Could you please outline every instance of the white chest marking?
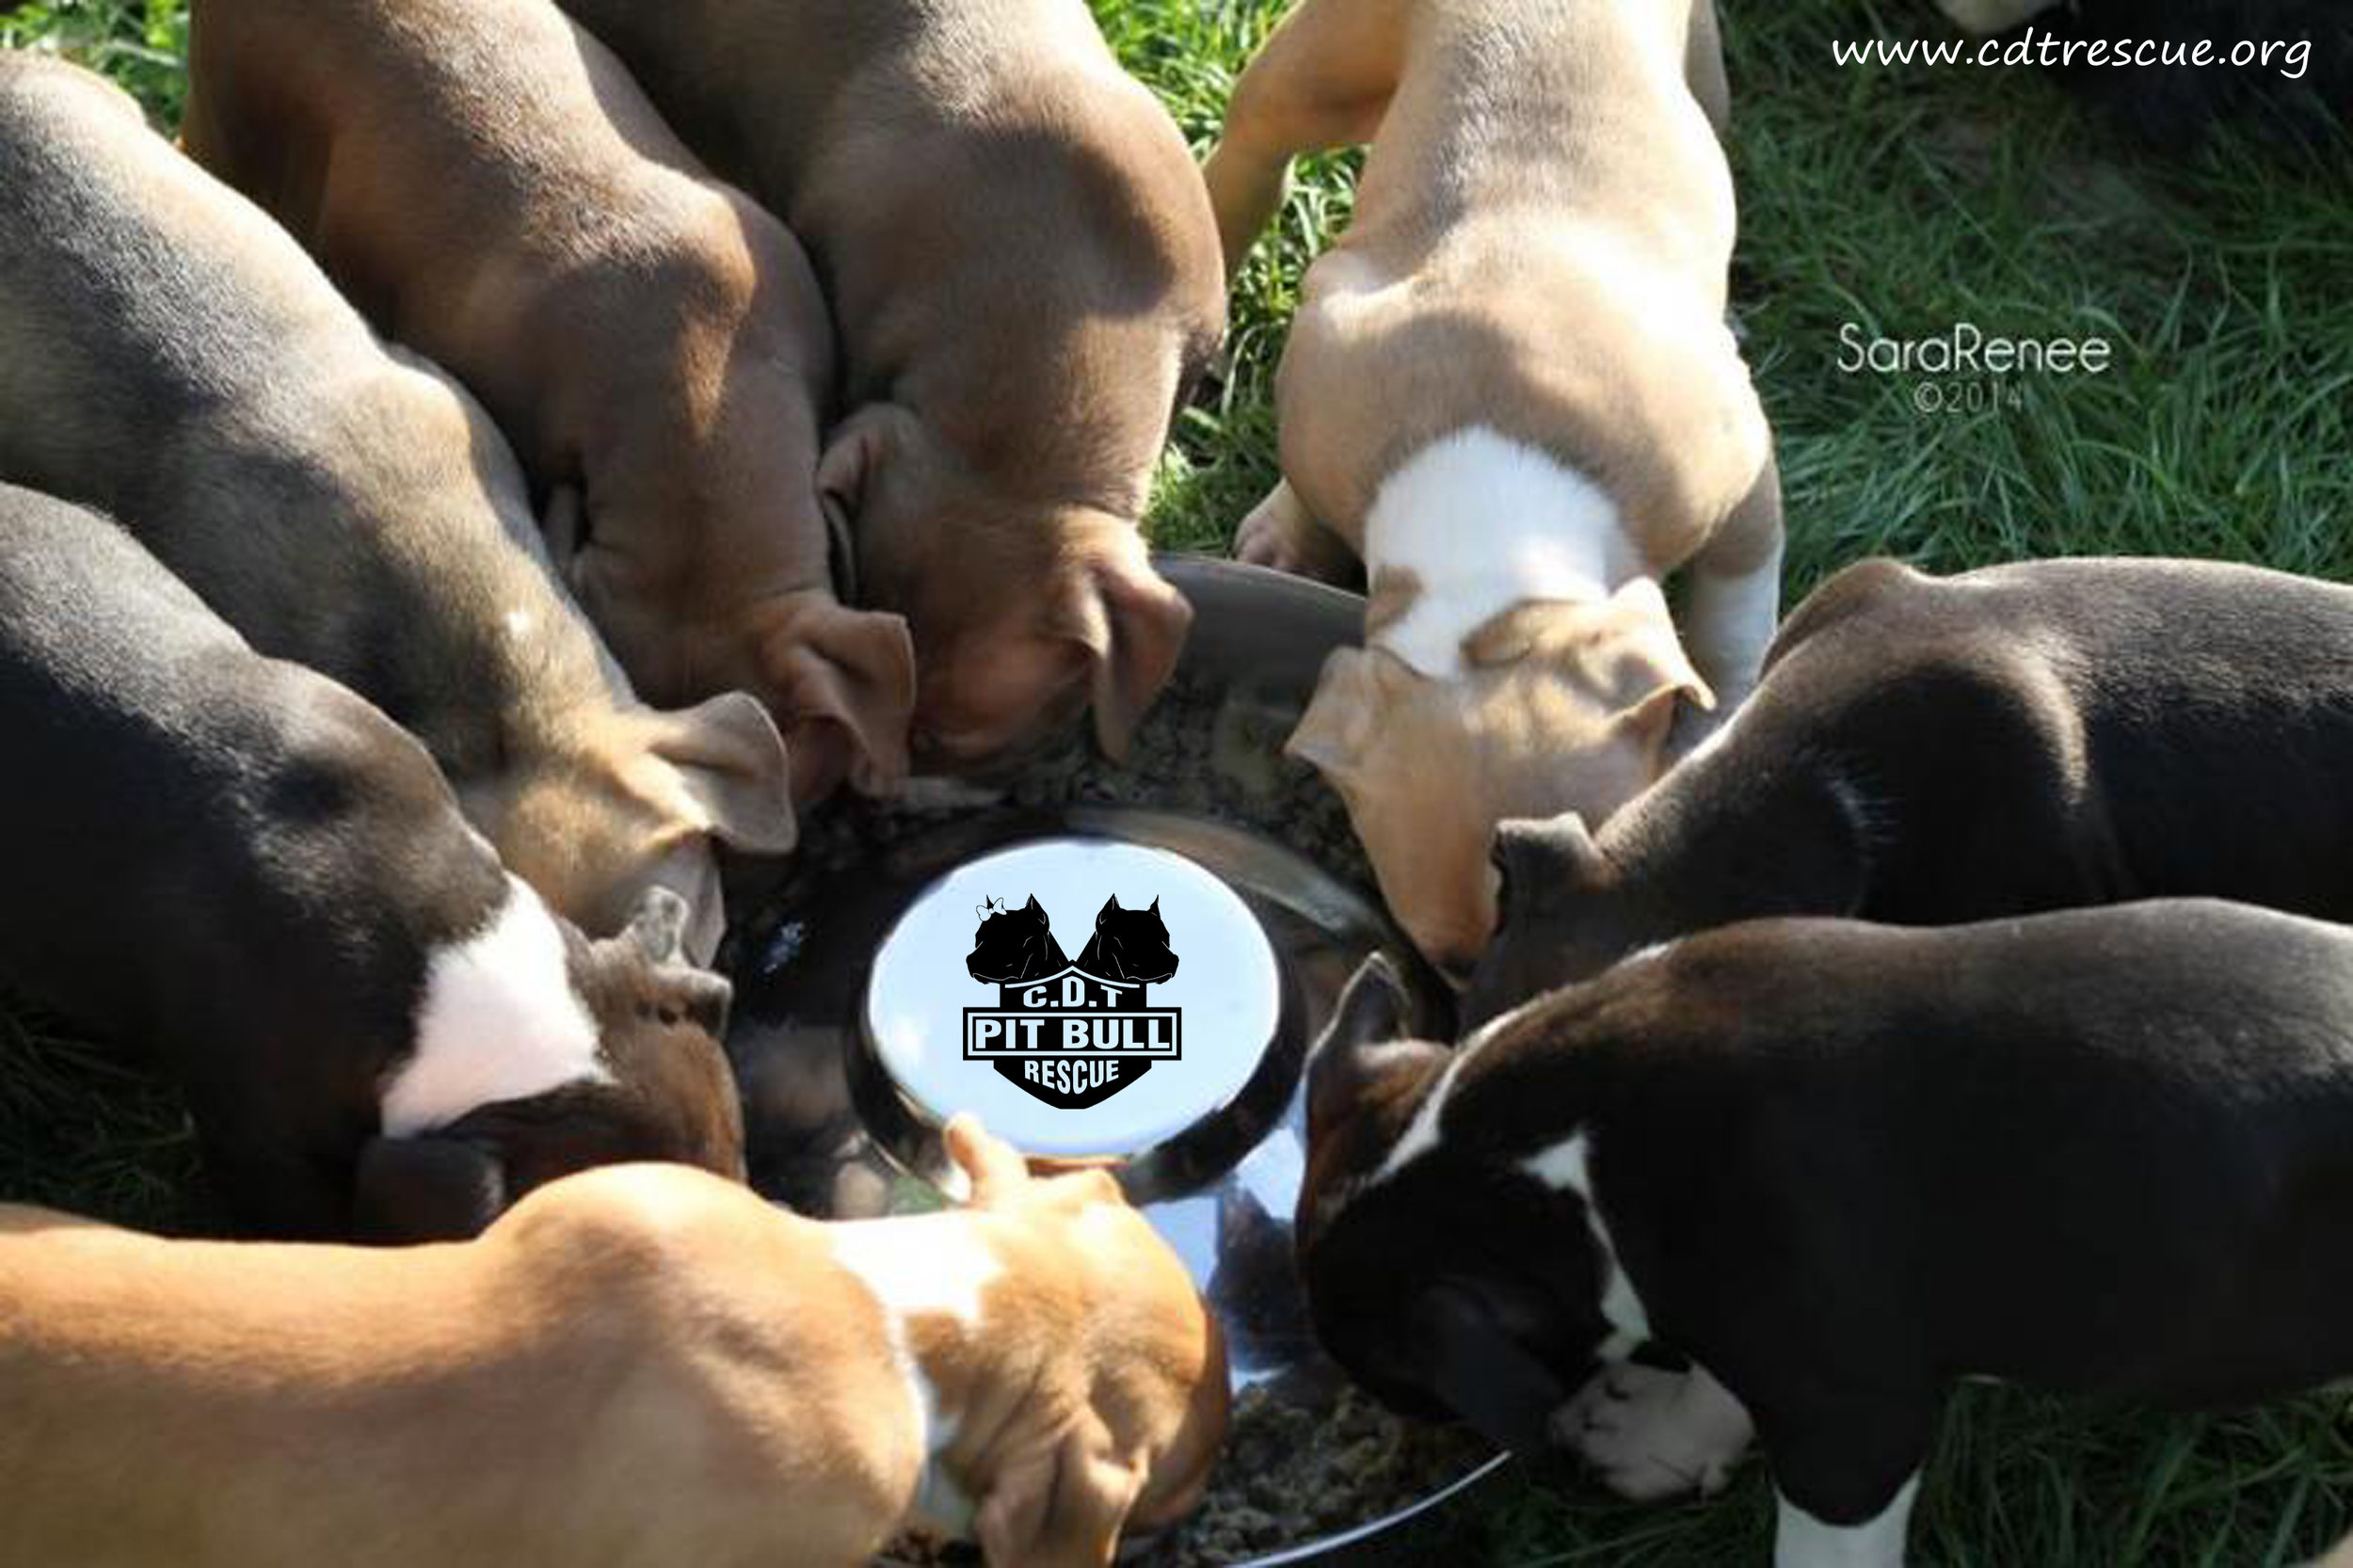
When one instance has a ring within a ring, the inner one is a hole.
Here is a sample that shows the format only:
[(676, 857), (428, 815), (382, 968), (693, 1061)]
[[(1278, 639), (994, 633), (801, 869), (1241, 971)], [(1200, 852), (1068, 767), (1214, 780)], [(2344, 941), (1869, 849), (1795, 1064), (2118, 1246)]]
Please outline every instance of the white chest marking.
[(1590, 1171), (1591, 1141), (1583, 1128), (1519, 1162), (1520, 1171), (1554, 1192), (1568, 1192), (1579, 1198), (1604, 1278), (1599, 1310), (1612, 1331), (1596, 1352), (1604, 1362), (1621, 1361), (1652, 1336), (1646, 1313), (1628, 1275), (1620, 1264), (1610, 1232), (1593, 1192)]
[(971, 1525), (976, 1506), (938, 1462), (954, 1438), (961, 1413), (946, 1409), (913, 1352), (907, 1320), (918, 1315), (950, 1316), (969, 1331), (979, 1328), (984, 1288), (1001, 1272), (1001, 1264), (979, 1238), (968, 1216), (943, 1214), (837, 1224), (829, 1229), (836, 1262), (861, 1282), (880, 1307), (893, 1364), (907, 1388), (925, 1459), (913, 1506), (920, 1519), (952, 1535), (964, 1535)]
[(1919, 1479), (1916, 1473), (1900, 1488), (1882, 1513), (1859, 1526), (1840, 1527), (1824, 1523), (1784, 1496), (1779, 1498), (1773, 1559), (1774, 1568), (1902, 1568), (1905, 1559), (1909, 1518), (1917, 1494)]
[(539, 1095), (570, 1083), (610, 1080), (600, 1056), (598, 1024), (569, 981), (562, 932), (537, 894), (510, 873), (505, 900), (484, 929), (463, 941), (443, 945), (430, 957), (410, 1054), (395, 1070), (380, 1093), (380, 1122), (387, 1136), (408, 1136), (441, 1127), (484, 1105)]
[(1376, 634), (1374, 641), (1424, 675), (1443, 679), (1464, 672), (1462, 643), (1467, 634), (1506, 609), (1530, 600), (1595, 600), (1643, 570), (1641, 555), (1624, 531), (1614, 502), (1593, 482), (1545, 454), (1483, 426), (1472, 426), (1426, 445), (1383, 482), (1366, 517), (1365, 557), (1369, 575), (1391, 567), (1411, 569), (1422, 589), (1406, 613)]

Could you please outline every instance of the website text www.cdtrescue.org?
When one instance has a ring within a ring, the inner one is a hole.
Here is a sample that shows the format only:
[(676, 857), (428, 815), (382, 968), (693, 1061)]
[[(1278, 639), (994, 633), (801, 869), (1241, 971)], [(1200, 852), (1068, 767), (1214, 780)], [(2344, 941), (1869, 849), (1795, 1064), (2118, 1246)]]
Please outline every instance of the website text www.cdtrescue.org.
[(2224, 44), (2213, 40), (2156, 40), (2125, 38), (2061, 39), (2029, 26), (2015, 38), (1991, 38), (1974, 43), (1966, 39), (1882, 39), (1832, 42), (1833, 61), (1841, 66), (1921, 64), (1937, 67), (2040, 66), (2145, 69), (2158, 66), (2205, 68), (2262, 66), (2274, 69), (2286, 80), (2300, 80), (2309, 69), (2313, 46), (2309, 39), (2293, 41), (2243, 40)]

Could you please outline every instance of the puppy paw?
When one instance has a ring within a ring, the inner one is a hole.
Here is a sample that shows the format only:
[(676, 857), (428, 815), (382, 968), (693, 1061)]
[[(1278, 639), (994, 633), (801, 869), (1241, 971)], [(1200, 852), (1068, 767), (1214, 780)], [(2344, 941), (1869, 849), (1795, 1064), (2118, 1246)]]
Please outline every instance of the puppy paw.
[(1678, 1374), (1631, 1363), (1606, 1368), (1550, 1419), (1554, 1441), (1577, 1452), (1613, 1492), (1634, 1500), (1653, 1500), (1693, 1491), (1707, 1496), (1721, 1488), (1747, 1447), (1753, 1429), (1744, 1409), (1703, 1369)]
[(1235, 536), (1234, 555), (1243, 562), (1320, 581), (1343, 582), (1352, 574), (1354, 557), (1347, 546), (1310, 517), (1287, 485), (1280, 485), (1240, 523)]

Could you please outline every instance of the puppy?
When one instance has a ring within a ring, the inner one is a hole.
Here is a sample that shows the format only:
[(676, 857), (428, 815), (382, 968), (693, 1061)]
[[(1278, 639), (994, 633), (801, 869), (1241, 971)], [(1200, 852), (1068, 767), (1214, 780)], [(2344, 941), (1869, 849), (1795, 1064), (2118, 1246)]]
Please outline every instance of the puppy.
[[(1499, 819), (1576, 808), (1597, 822), (1658, 775), (1680, 700), (1729, 710), (1750, 689), (1775, 621), (1783, 527), (1769, 429), (1724, 318), (1735, 216), (1732, 182), (1714, 134), (1726, 96), (1711, 0), (1303, 0), (1239, 81), (1208, 176), (1230, 264), (1237, 264), (1277, 204), (1293, 154), (1373, 139), (1351, 226), (1310, 268), (1278, 377), (1283, 481), (1240, 528), (1241, 558), (1334, 579), (1362, 559), (1370, 584), (1366, 648), (1336, 652), (1288, 749), (1314, 763), (1344, 796), (1389, 905), (1425, 954), (1459, 979), (1495, 923), (1486, 846)], [(1688, 658), (1657, 580), (1689, 566)]]
[(112, 523), (82, 509), (0, 485), (0, 712), (15, 759), (0, 775), (10, 891), (0, 903), (0, 968), (15, 985), (155, 1059), (183, 1084), (215, 1185), (240, 1227), (274, 1235), (404, 1240), (472, 1234), (512, 1198), (563, 1173), (605, 1160), (669, 1158), (740, 1176), (744, 1138), (733, 1083), (719, 1048), (729, 989), (677, 958), (683, 904), (659, 888), (627, 936), (591, 944), (498, 864), (420, 744), (371, 705), (313, 671), (260, 655)]
[(809, 249), (827, 286), (845, 361), (847, 416), (832, 433), (818, 472), (824, 503), (853, 533), (865, 600), (908, 616), (919, 665), (914, 760), (922, 769), (990, 773), (1061, 728), (1091, 701), (1097, 742), (1116, 757), (1176, 664), (1191, 617), (1185, 600), (1153, 571), (1136, 524), (1176, 407), (1222, 338), (1225, 294), (1212, 215), (1184, 141), (1157, 100), (1119, 70), (1080, 0), (571, 0), (567, 8), (614, 47), (696, 150), (785, 217)]
[(584, 542), (568, 566), (573, 585), (639, 692), (654, 702), (685, 702), (741, 688), (761, 696), (788, 729), (797, 799), (821, 796), (847, 776), (864, 792), (888, 792), (903, 778), (914, 684), (912, 644), (899, 616), (845, 608), (835, 597), (814, 478), (822, 414), (832, 387), (832, 331), (808, 262), (778, 221), (704, 173), (607, 51), (565, 20), (551, 0), (379, 0), (326, 8), (292, 0), (206, 0), (193, 8), (184, 148), (285, 223), (388, 335), (426, 354), (464, 380), (514, 440), (538, 490), (578, 487)]
[(1032, 1180), (1011, 1150), (963, 1128), (950, 1141), (977, 1189), (972, 1207), (923, 1217), (833, 1225), (804, 1220), (696, 1171), (644, 1164), (602, 1170), (545, 1187), (472, 1243), (392, 1252), (161, 1241), (31, 1209), (0, 1211), (0, 1496), (21, 1560), (106, 1568), (402, 1568), (424, 1560), (457, 1568), (756, 1568), (861, 1564), (911, 1520), (977, 1536), (995, 1568), (1091, 1568), (1110, 1561), (1119, 1531), (1169, 1523), (1202, 1487), (1223, 1432), (1227, 1381), (1218, 1334), (1180, 1264), (1101, 1174)]
[(1463, 1002), (1466, 1024), (1491, 1017), (1545, 987), (1590, 976), (1642, 946), (1736, 920), (1780, 914), (1840, 915), (1908, 924), (1940, 924), (2137, 898), (2206, 894), (2331, 920), (2353, 920), (2353, 824), (2342, 808), (2353, 790), (2353, 589), (2240, 565), (2117, 558), (2017, 563), (1937, 580), (1886, 559), (1857, 564), (1833, 577), (1793, 612), (1770, 652), (1764, 684), (1736, 719), (1594, 836), (1577, 816), (1501, 825), (1496, 842), (1504, 918)]
[(146, 129), (131, 99), (90, 72), (19, 53), (0, 59), (0, 477), (107, 510), (263, 653), (305, 664), (346, 683), (423, 740), (507, 866), (590, 934), (617, 933), (654, 885), (678, 890), (694, 910), (688, 946), (699, 959), (714, 950), (723, 921), (712, 840), (754, 853), (780, 853), (793, 842), (788, 760), (775, 727), (756, 699), (735, 693), (679, 713), (646, 710), (549, 573), (520, 470), (488, 416), (447, 376), (387, 352), (291, 238)]
[[(1343, 1365), (1401, 1411), (1460, 1415), (1515, 1450), (1572, 1446), (1628, 1496), (1717, 1482), (1756, 1429), (1781, 1497), (1774, 1560), (1784, 1568), (1896, 1566), (1944, 1392), (1964, 1374), (2168, 1407), (2235, 1406), (2316, 1386), (2353, 1368), (2353, 934), (2332, 925), (2217, 901), (2155, 902), (1930, 930), (1817, 920), (1758, 920), (1690, 937), (1507, 1015), (1454, 1049), (1399, 1039), (1398, 1002), (1378, 973), (1360, 973), (1310, 1071), (1310, 1156), (1299, 1208), (1302, 1266), (1318, 1333)], [(1626, 1363), (1645, 1342), (1689, 1358), (1681, 1376)]]

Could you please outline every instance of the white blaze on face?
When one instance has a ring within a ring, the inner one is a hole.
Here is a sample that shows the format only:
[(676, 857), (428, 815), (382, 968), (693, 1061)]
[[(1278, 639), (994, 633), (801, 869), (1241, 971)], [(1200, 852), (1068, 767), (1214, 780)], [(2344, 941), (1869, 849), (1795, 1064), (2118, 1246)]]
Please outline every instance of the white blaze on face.
[(480, 933), (437, 949), (429, 957), (411, 1052), (384, 1084), (379, 1099), (382, 1132), (390, 1136), (408, 1136), (442, 1127), (485, 1105), (540, 1095), (571, 1083), (610, 1080), (600, 1055), (597, 1021), (570, 983), (562, 931), (537, 893), (509, 873), (505, 897)]
[(1599, 600), (1642, 569), (1641, 557), (1621, 524), (1616, 505), (1597, 485), (1547, 455), (1481, 425), (1449, 434), (1423, 448), (1384, 481), (1367, 515), (1365, 560), (1369, 576), (1391, 567), (1412, 570), (1422, 589), (1403, 616), (1376, 633), (1375, 641), (1423, 675), (1444, 680), (1464, 674), (1462, 645), (1468, 633), (1512, 606), (1532, 600)]
[(1552, 1191), (1571, 1192), (1580, 1200), (1603, 1275), (1599, 1310), (1612, 1331), (1596, 1352), (1605, 1363), (1622, 1360), (1652, 1336), (1645, 1311), (1629, 1277), (1621, 1266), (1607, 1223), (1593, 1195), (1590, 1172), (1591, 1140), (1581, 1128), (1565, 1139), (1520, 1161), (1519, 1170)]

